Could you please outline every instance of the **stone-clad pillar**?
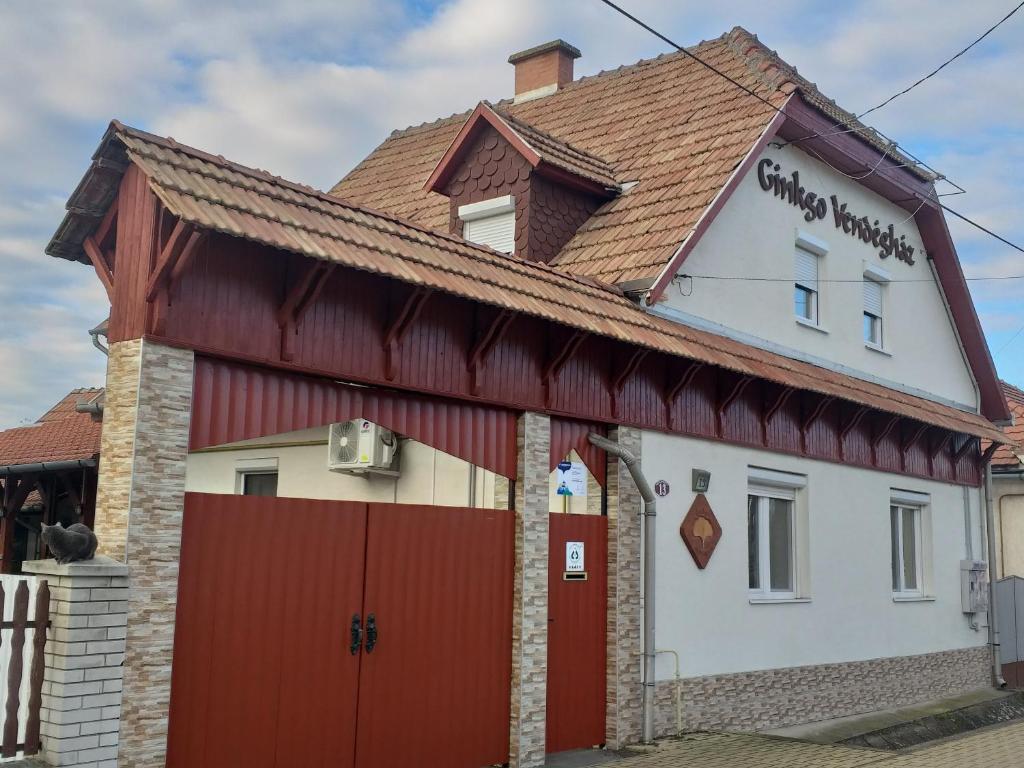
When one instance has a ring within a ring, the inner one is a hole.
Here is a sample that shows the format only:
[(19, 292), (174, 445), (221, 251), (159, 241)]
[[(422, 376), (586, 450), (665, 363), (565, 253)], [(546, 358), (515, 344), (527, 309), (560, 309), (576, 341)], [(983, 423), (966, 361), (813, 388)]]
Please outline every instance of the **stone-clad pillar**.
[(531, 768), (545, 763), (545, 728), (546, 724), (549, 514), (548, 510), (550, 435), (550, 418), (545, 415), (528, 412), (520, 417), (518, 424), (518, 466), (515, 490), (515, 564), (513, 616), (512, 689), (510, 733), (510, 768)]
[(123, 700), (121, 715), (119, 764), (142, 768), (163, 766), (165, 761), (178, 574), (193, 381), (194, 353), (141, 340), (112, 343), (107, 378), (101, 462), (95, 525), (101, 552), (128, 563), (130, 584)]
[[(606, 741), (609, 747), (614, 748), (639, 741), (642, 733), (641, 636), (641, 522), (642, 509), (641, 498), (625, 464), (611, 456), (607, 476), (608, 551), (607, 691)], [(609, 438), (641, 458), (641, 430), (629, 427), (618, 427), (610, 431)]]

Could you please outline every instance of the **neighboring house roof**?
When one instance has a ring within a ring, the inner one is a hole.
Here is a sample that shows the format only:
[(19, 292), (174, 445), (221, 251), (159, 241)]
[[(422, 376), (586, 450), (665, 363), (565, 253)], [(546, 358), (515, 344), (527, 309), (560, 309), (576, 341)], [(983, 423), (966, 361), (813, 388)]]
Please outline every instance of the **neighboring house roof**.
[[(982, 410), (993, 421), (1007, 418), (994, 366), (941, 210), (934, 203), (934, 181), (939, 177), (899, 151), (897, 147), (838, 106), (746, 30), (736, 27), (730, 33), (687, 50), (764, 99), (760, 101), (681, 51), (568, 83), (552, 95), (518, 103), (503, 101), (492, 107), (510, 124), (525, 126), (605, 162), (618, 185), (631, 187), (600, 207), (551, 261), (553, 268), (635, 290), (651, 290), (650, 300), (656, 301), (726, 200), (751, 159), (777, 132), (790, 140), (825, 134), (799, 146), (829, 162), (817, 149), (847, 141), (870, 155), (869, 172), (858, 176), (862, 184), (904, 205), (916, 220), (980, 391)], [(450, 200), (424, 186), (476, 110), (395, 132), (332, 189), (333, 194), (440, 230), (449, 229)], [(806, 128), (807, 112), (813, 112), (818, 131)], [(860, 168), (862, 156), (849, 162)]]
[[(830, 396), (956, 431), (1002, 441), (1002, 433), (983, 417), (750, 346), (706, 331), (691, 328), (645, 312), (616, 289), (536, 263), (524, 261), (390, 215), (357, 206), (332, 196), (114, 122), (93, 160), (107, 168), (135, 163), (145, 175), (151, 188), (170, 213), (195, 226), (289, 251), (556, 322), (572, 328)], [(108, 195), (102, 185), (117, 186), (117, 178), (90, 172), (68, 204), (71, 211), (47, 251), (81, 259), (82, 227), (74, 222), (77, 198), (100, 199)]]
[(73, 390), (50, 409), (35, 423), (27, 426), (0, 431), (0, 467), (51, 462), (93, 459), (100, 453), (100, 438), (102, 422), (93, 418), (90, 414), (75, 412), (75, 404), (84, 401), (91, 401), (102, 395), (103, 389), (82, 388)]
[(1017, 445), (1003, 445), (996, 449), (991, 462), (994, 468), (1000, 467), (1020, 469), (1024, 461), (1021, 457), (1024, 444), (1024, 391), (1004, 381), (1000, 381), (1005, 395), (1009, 409), (1014, 418), (1014, 425), (1003, 428), (1007, 437)]

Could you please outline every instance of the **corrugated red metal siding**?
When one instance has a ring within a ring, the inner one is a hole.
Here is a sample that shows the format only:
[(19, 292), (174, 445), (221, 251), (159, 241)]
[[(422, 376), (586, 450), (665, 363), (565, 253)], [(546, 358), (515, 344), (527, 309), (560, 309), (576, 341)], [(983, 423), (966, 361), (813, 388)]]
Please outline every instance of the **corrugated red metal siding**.
[[(479, 389), (474, 393), (468, 364), (469, 350), (480, 333), (474, 303), (439, 292), (431, 296), (399, 347), (393, 380), (385, 375), (384, 331), (410, 287), (377, 276), (339, 267), (297, 325), (292, 361), (281, 359), (281, 331), (274, 318), (289, 285), (309, 260), (214, 234), (173, 293), (164, 340), (214, 354), (326, 377), (432, 393), (464, 400), (492, 403), (518, 410), (540, 410), (588, 421), (619, 423), (802, 454), (801, 424), (821, 395), (796, 392), (767, 427), (768, 441), (764, 446), (763, 410), (779, 388), (756, 380), (727, 409), (719, 435), (715, 405), (738, 375), (706, 365), (677, 397), (669, 414), (664, 398), (681, 376), (681, 362), (652, 352), (623, 384), (613, 416), (611, 390), (631, 352), (625, 344), (589, 336), (553, 379), (546, 395), (541, 373), (569, 335), (564, 327), (551, 332), (548, 323), (518, 315), (484, 360), (479, 372)], [(875, 426), (888, 418), (884, 414), (864, 419), (848, 434), (844, 453), (838, 443), (840, 403), (833, 403), (807, 434), (807, 456), (873, 467), (871, 452), (863, 450)], [(908, 461), (913, 473), (948, 481), (978, 484), (981, 473), (967, 461), (955, 469), (940, 454), (930, 468), (916, 457)], [(903, 462), (883, 440), (878, 468), (900, 472)], [(217, 414), (215, 420), (244, 418), (232, 402), (235, 415)]]
[[(607, 646), (607, 518), (603, 516), (552, 514), (550, 518), (549, 597), (546, 748), (549, 753), (604, 744)], [(584, 566), (588, 577), (586, 581), (564, 581), (566, 544), (569, 540), (584, 542)]]
[(327, 380), (201, 357), (196, 360), (190, 446), (192, 450), (357, 418), (364, 418), (477, 465), (513, 478), (516, 472), (516, 418), (512, 412), (477, 404), (452, 402), (377, 389), (348, 386)]
[(606, 435), (607, 430), (604, 424), (582, 422), (553, 416), (550, 420), (550, 469), (554, 470), (555, 466), (567, 456), (570, 450), (575, 449), (591, 473), (602, 487), (606, 485), (607, 453), (591, 444), (588, 439), (588, 434), (594, 432), (600, 435)]
[[(188, 493), (185, 502), (170, 709), (167, 765), (171, 768), (213, 768), (236, 765), (276, 768), (293, 765), (353, 766), (359, 658), (348, 653), (348, 632), (351, 615), (362, 611), (366, 504), (353, 502), (335, 502)], [(321, 542), (330, 542), (311, 558), (307, 537), (281, 535), (282, 525), (309, 532)]]
[(476, 768), (508, 761), (514, 554), (514, 515), (513, 511), (384, 504), (371, 504), (368, 517), (367, 564), (364, 616), (374, 615), (379, 634), (373, 653), (364, 653), (361, 670), (356, 763), (361, 768), (389, 768), (408, 765), (424, 768)]

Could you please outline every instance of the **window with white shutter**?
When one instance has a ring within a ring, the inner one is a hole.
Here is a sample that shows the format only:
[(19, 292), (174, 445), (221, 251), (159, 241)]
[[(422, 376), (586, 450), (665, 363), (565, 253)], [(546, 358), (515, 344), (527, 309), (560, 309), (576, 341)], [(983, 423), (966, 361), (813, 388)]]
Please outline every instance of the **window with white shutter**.
[(883, 288), (882, 284), (865, 276), (863, 283), (863, 296), (864, 300), (863, 317), (863, 335), (865, 343), (879, 348), (883, 347)]
[(819, 324), (819, 291), (818, 282), (819, 256), (798, 246), (795, 251), (795, 257), (794, 268), (795, 272), (794, 309), (796, 317), (801, 320), (815, 325)]
[(515, 215), (514, 200), (511, 195), (459, 207), (459, 217), (464, 222), (463, 235), (466, 240), (483, 245), (504, 253), (513, 254), (515, 246)]

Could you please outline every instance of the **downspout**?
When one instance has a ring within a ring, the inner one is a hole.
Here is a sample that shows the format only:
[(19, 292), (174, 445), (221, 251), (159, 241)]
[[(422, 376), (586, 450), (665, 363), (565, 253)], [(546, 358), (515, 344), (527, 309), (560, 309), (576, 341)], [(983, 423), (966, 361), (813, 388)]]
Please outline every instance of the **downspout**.
[(649, 744), (654, 742), (655, 666), (655, 554), (656, 532), (656, 498), (635, 455), (616, 443), (591, 432), (587, 439), (594, 445), (621, 460), (628, 470), (644, 502), (643, 565), (643, 716), (642, 741)]
[[(974, 560), (973, 543), (972, 515), (970, 499), (971, 495), (970, 489), (965, 485), (963, 488), (963, 502), (966, 555), (966, 560)], [(977, 619), (977, 613), (969, 613), (968, 625), (973, 631), (977, 632), (980, 628)]]
[(988, 631), (992, 657), (992, 670), (994, 685), (998, 688), (1006, 687), (1006, 680), (1002, 677), (1000, 655), (1000, 639), (998, 626), (998, 614), (995, 597), (994, 561), (996, 549), (995, 544), (994, 515), (992, 493), (992, 481), (991, 464), (987, 462), (984, 467), (985, 521), (988, 566), (989, 570), (988, 587), (989, 611)]

